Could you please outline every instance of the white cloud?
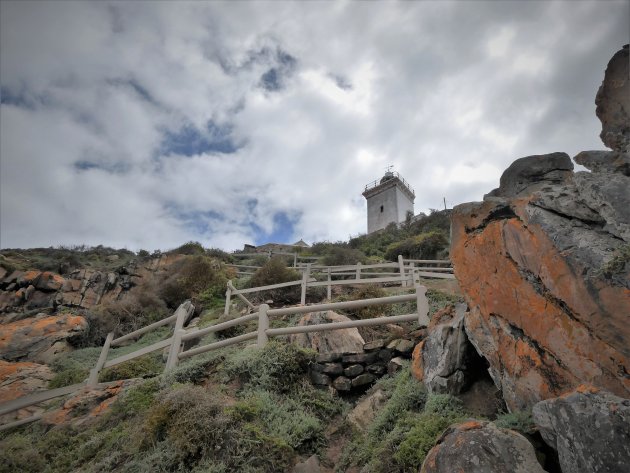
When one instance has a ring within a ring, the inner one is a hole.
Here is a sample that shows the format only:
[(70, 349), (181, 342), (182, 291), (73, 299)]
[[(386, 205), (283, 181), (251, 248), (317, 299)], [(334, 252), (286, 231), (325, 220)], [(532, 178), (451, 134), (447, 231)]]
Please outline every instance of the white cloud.
[[(0, 67), (3, 98), (0, 108), (0, 247), (14, 247), (83, 243), (153, 249), (174, 247), (190, 239), (231, 250), (275, 232), (274, 224), (281, 213), (293, 222), (293, 234), (286, 239), (337, 240), (365, 231), (364, 185), (380, 176), (391, 162), (416, 190), (416, 212), (440, 207), (445, 196), (449, 205), (479, 198), (497, 185), (501, 171), (520, 156), (563, 150), (573, 154), (581, 149), (602, 147), (592, 101), (609, 57), (626, 41), (627, 2), (580, 2), (579, 7), (560, 2), (524, 6), (519, 2), (336, 2), (325, 8), (313, 3), (266, 2), (157, 2), (2, 2), (1, 7)], [(168, 141), (177, 136), (186, 137), (178, 148)], [(233, 153), (220, 154), (221, 146), (234, 148)], [(261, 88), (263, 74), (273, 87)], [(207, 144), (214, 139), (225, 140), (222, 146)], [(191, 136), (177, 134), (192, 129)]]

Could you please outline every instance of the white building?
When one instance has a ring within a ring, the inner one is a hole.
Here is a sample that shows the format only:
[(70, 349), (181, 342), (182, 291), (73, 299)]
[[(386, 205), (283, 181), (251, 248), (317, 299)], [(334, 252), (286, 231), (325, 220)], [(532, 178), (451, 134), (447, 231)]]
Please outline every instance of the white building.
[(409, 215), (414, 216), (414, 205), (415, 193), (411, 187), (397, 172), (387, 171), (381, 179), (368, 184), (362, 194), (367, 199), (367, 204), (368, 234), (384, 228), (391, 223), (400, 223), (405, 221)]

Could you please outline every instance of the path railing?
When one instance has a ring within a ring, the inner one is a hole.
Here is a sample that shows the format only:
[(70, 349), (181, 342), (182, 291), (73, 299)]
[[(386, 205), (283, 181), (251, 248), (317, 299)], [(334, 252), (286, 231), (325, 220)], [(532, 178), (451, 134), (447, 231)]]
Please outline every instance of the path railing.
[[(327, 299), (331, 300), (333, 286), (368, 284), (400, 283), (401, 287), (413, 286), (420, 277), (446, 279), (454, 279), (453, 270), (450, 260), (434, 260), (404, 259), (400, 254), (397, 262), (364, 265), (360, 263), (353, 265), (327, 266), (308, 263), (294, 268), (302, 271), (302, 279), (279, 284), (242, 289), (235, 288), (231, 280), (227, 283), (226, 297), (224, 315), (228, 315), (230, 309), (232, 296), (237, 296), (251, 311), (256, 309), (256, 305), (246, 298), (244, 294), (263, 292), (293, 286), (301, 286), (300, 304), (305, 305), (308, 287), (327, 287)], [(318, 280), (316, 276), (328, 278), (324, 281)], [(390, 268), (392, 271), (378, 271)], [(332, 279), (335, 277), (342, 277), (345, 279)], [(349, 275), (355, 278), (347, 279)]]
[[(93, 388), (97, 386), (99, 373), (103, 369), (111, 367), (153, 352), (170, 347), (169, 355), (165, 369), (169, 369), (176, 364), (174, 346), (177, 341), (176, 335), (194, 312), (194, 307), (189, 300), (180, 305), (173, 315), (127, 334), (114, 339), (114, 333), (110, 332), (107, 336), (96, 364), (90, 371), (88, 379), (83, 382), (69, 386), (38, 392), (9, 401), (0, 405), (0, 416), (4, 415), (59, 397), (71, 394), (84, 388)], [(127, 341), (135, 339), (155, 329), (174, 323), (173, 335), (166, 339), (122, 356), (107, 361), (107, 356), (111, 348), (122, 344)], [(37, 414), (30, 417), (11, 422), (0, 426), (0, 431), (41, 419), (41, 414)]]

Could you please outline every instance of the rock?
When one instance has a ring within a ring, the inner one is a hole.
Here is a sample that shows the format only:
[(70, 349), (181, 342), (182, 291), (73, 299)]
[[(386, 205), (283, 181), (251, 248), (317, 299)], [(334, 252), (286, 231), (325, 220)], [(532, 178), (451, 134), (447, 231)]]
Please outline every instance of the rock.
[[(356, 328), (349, 328), (322, 332), (314, 332), (303, 334), (290, 335), (290, 342), (302, 347), (313, 349), (320, 353), (340, 352), (341, 353), (362, 353), (365, 342)], [(336, 313), (332, 311), (310, 313), (303, 316), (297, 326), (315, 325), (318, 324), (351, 321), (348, 317)]]
[(450, 427), (444, 432), (436, 444), (429, 452), (423, 463), (420, 473), (429, 473), (478, 472), (489, 473), (545, 473), (537, 460), (534, 449), (527, 439), (515, 431), (499, 428), (490, 422), (478, 421), (468, 421)]
[(381, 389), (378, 389), (361, 399), (347, 417), (348, 422), (359, 430), (365, 431), (372, 421), (380, 409), (384, 406), (387, 401), (387, 397)]
[(322, 373), (317, 371), (311, 370), (310, 373), (310, 377), (313, 384), (318, 385), (326, 386), (331, 384), (331, 380), (330, 377)]
[[(577, 173), (572, 180), (536, 191), (530, 196), (458, 205), (452, 212), (452, 258), (455, 274), (471, 311), (465, 318), (465, 328), (470, 341), (490, 365), (490, 373), (511, 411), (529, 409), (538, 401), (557, 396), (585, 382), (593, 383), (623, 397), (630, 395), (630, 379), (626, 374), (630, 366), (630, 327), (627, 316), (630, 312), (630, 265), (623, 262), (624, 249), (630, 242), (623, 239), (627, 234), (627, 220), (623, 221), (624, 209), (614, 203), (602, 210), (603, 201), (594, 198), (589, 190), (601, 182), (602, 174)], [(622, 196), (610, 202), (630, 201)], [(586, 218), (589, 212), (597, 214), (595, 218)], [(629, 179), (618, 172), (615, 177)]]
[(629, 53), (628, 45), (624, 45), (609, 61), (602, 84), (599, 89), (595, 100), (596, 106), (596, 113), (602, 124), (602, 129), (600, 137), (606, 146), (616, 151), (630, 152), (630, 98)]
[(581, 385), (574, 391), (564, 396), (539, 402), (533, 408), (533, 418), (545, 442), (557, 451), (561, 468), (563, 473), (600, 472), (623, 472), (630, 464), (630, 400), (621, 398), (610, 393), (587, 385)]
[(77, 426), (90, 422), (105, 413), (122, 392), (128, 388), (137, 384), (143, 380), (139, 379), (128, 379), (99, 385), (95, 388), (84, 388), (74, 394), (58, 409), (47, 412), (43, 415), (41, 422), (46, 425), (55, 425), (70, 424)]
[(3, 279), (7, 277), (8, 272), (4, 267), (0, 266), (0, 281), (5, 280)]
[(369, 373), (363, 373), (356, 377), (357, 378), (352, 379), (351, 383), (353, 388), (367, 385), (372, 383), (376, 380), (375, 376)]
[(382, 364), (372, 364), (374, 365), (369, 365), (366, 367), (366, 371), (370, 373), (374, 374), (377, 376), (381, 376), (387, 371), (386, 367)]
[(367, 343), (363, 346), (363, 350), (366, 352), (374, 351), (379, 349), (383, 347), (387, 341), (383, 340), (374, 340), (372, 341)]
[(387, 370), (388, 374), (392, 375), (400, 370), (404, 367), (405, 360), (401, 357), (396, 357), (392, 359), (389, 362), (387, 366)]
[(556, 152), (551, 154), (530, 156), (518, 159), (512, 163), (502, 175), (500, 179), (500, 187), (492, 191), (488, 196), (497, 197), (515, 197), (521, 195), (527, 195), (534, 191), (548, 185), (562, 183), (569, 179), (572, 173), (573, 168), (573, 164), (569, 156), (565, 153)]
[(464, 329), (464, 314), (466, 310), (465, 304), (459, 304), (456, 310), (450, 305), (447, 310), (436, 313), (432, 319), (428, 328), (428, 336), (415, 347), (412, 357), (412, 373), (418, 380), (423, 381), (429, 393), (446, 394), (451, 394), (455, 395), (461, 393), (469, 380), (467, 378), (467, 362), (471, 346)]
[(364, 369), (363, 365), (358, 364), (354, 364), (347, 367), (343, 370), (343, 372), (346, 377), (353, 378), (357, 376), (362, 373), (363, 373)]
[(404, 339), (395, 339), (387, 345), (387, 349), (396, 351), (400, 353), (411, 353), (415, 345), (416, 344), (412, 341)]
[(84, 317), (68, 314), (53, 316), (42, 315), (34, 318), (29, 318), (2, 325), (2, 331), (0, 331), (0, 359), (11, 361), (40, 361), (45, 362), (50, 361), (54, 354), (66, 349), (66, 340), (83, 332), (87, 327), (87, 322)]
[(320, 473), (321, 471), (317, 455), (313, 455), (305, 461), (297, 464), (293, 467), (292, 473)]
[(57, 274), (50, 272), (43, 272), (36, 279), (34, 283), (35, 287), (39, 290), (44, 291), (56, 291), (61, 289), (65, 283), (65, 279), (61, 276)]
[[(40, 364), (28, 362), (17, 362), (13, 363), (0, 360), (0, 404), (31, 394), (38, 391), (46, 390), (50, 381), (54, 375), (48, 366)], [(15, 420), (28, 417), (43, 411), (42, 407), (31, 406), (26, 408), (0, 416), (0, 422), (5, 423)]]
[(342, 358), (343, 363), (361, 363), (368, 364), (374, 362), (377, 358), (377, 353), (372, 352), (370, 353), (365, 353), (345, 355)]
[(335, 375), (339, 375), (343, 373), (343, 367), (341, 363), (327, 363), (323, 364), (319, 363), (316, 363), (311, 365), (312, 370), (327, 374)]
[(316, 356), (316, 361), (319, 363), (323, 363), (339, 361), (343, 358), (341, 353), (321, 353)]
[(630, 176), (630, 153), (626, 153), (605, 151), (582, 151), (573, 158), (575, 162), (594, 172), (603, 173), (620, 173), (626, 176)]
[(340, 376), (335, 379), (332, 384), (335, 389), (339, 391), (350, 391), (352, 387), (352, 385), (351, 380), (343, 376)]
[(378, 353), (378, 359), (384, 362), (387, 362), (392, 359), (393, 355), (391, 351), (387, 349), (381, 349)]

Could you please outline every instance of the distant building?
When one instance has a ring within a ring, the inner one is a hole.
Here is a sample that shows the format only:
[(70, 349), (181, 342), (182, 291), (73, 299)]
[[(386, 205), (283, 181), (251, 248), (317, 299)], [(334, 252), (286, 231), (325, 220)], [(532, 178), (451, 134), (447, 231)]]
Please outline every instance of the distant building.
[(368, 234), (383, 229), (392, 223), (400, 223), (405, 221), (409, 216), (413, 217), (414, 213), (414, 208), (415, 192), (411, 187), (398, 173), (388, 170), (382, 178), (371, 183), (365, 186), (365, 191), (361, 194), (367, 199), (367, 218)]

